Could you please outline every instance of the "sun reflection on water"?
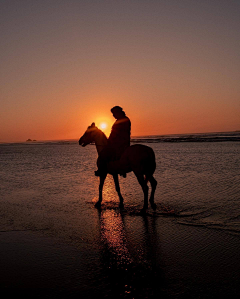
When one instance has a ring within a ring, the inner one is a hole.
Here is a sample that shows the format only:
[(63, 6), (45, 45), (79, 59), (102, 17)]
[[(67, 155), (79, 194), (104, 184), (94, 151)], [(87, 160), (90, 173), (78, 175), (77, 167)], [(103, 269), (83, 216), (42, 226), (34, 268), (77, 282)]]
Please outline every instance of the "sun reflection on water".
[(101, 236), (103, 243), (107, 246), (109, 251), (114, 254), (118, 264), (122, 264), (122, 265), (131, 263), (132, 261), (129, 251), (126, 244), (127, 244), (126, 236), (122, 217), (121, 213), (114, 210), (106, 210), (101, 212)]
[(155, 219), (149, 219), (146, 217), (133, 218), (131, 222), (126, 215), (126, 209), (122, 210), (118, 208), (111, 202), (111, 207), (105, 205), (99, 212), (99, 221), (100, 235), (102, 246), (102, 261), (106, 272), (106, 278), (109, 283), (109, 288), (112, 298), (153, 298), (159, 287), (162, 277), (161, 272), (156, 276), (158, 269), (157, 256), (155, 250), (158, 246), (158, 244), (155, 227)]

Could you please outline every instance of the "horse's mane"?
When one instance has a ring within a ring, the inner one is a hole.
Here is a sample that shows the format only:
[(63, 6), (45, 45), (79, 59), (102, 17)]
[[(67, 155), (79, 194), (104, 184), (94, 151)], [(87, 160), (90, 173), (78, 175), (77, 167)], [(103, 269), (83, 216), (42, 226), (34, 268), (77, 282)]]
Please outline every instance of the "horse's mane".
[[(96, 123), (92, 123), (90, 127), (89, 125), (87, 132), (91, 132), (91, 130), (94, 134), (96, 139), (100, 139), (97, 143), (101, 144), (102, 142), (102, 141), (107, 143), (108, 139), (104, 132), (98, 128), (95, 124)], [(95, 139), (95, 143), (96, 145), (96, 141)]]
[(106, 141), (107, 144), (108, 139), (104, 132), (97, 127), (95, 127), (94, 130), (96, 133), (95, 133), (98, 138), (104, 141)]

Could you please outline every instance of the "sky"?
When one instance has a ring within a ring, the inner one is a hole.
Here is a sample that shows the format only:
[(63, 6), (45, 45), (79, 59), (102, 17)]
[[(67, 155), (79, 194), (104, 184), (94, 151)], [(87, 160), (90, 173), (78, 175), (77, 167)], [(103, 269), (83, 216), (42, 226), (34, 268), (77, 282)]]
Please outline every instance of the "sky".
[(108, 126), (107, 135), (114, 121), (110, 110), (114, 105), (122, 106), (132, 123), (132, 136), (231, 131), (240, 129), (240, 0), (234, 0), (111, 0), (0, 0), (0, 142), (23, 141), (29, 138), (39, 140), (78, 139), (92, 122), (106, 122)]

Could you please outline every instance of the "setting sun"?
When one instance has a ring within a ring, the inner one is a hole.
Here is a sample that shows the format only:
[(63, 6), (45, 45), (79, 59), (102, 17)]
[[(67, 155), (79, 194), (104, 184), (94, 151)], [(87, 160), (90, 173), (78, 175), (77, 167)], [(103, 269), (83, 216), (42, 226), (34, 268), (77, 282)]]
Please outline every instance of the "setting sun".
[(101, 122), (99, 126), (101, 130), (104, 130), (108, 128), (106, 127), (108, 127), (106, 122)]
[(108, 116), (102, 115), (104, 116), (99, 117), (95, 117), (93, 116), (94, 121), (97, 127), (104, 132), (107, 137), (108, 137), (111, 131), (111, 128), (114, 121)]

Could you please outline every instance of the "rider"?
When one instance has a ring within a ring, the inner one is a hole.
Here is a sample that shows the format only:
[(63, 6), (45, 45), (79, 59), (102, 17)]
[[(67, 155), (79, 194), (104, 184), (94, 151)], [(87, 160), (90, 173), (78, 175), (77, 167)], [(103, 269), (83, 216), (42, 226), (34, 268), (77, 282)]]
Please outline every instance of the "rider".
[[(113, 115), (116, 120), (112, 127), (110, 135), (108, 139), (108, 144), (106, 148), (102, 151), (98, 159), (98, 170), (94, 172), (96, 176), (100, 176), (102, 174), (107, 172), (106, 168), (107, 164), (110, 160), (119, 160), (124, 151), (130, 144), (131, 124), (130, 120), (126, 115), (122, 108), (119, 106), (114, 106), (111, 110)], [(122, 175), (126, 178), (126, 173)]]

